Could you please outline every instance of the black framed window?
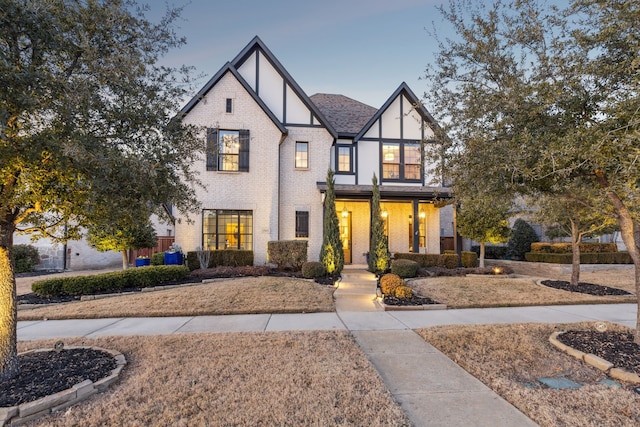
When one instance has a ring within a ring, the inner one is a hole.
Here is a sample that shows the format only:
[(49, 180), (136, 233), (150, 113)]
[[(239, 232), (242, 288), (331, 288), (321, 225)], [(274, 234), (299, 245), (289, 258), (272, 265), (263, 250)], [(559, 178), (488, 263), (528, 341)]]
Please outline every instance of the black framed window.
[(421, 158), (421, 150), (420, 143), (412, 142), (384, 142), (382, 145), (382, 179), (389, 181), (399, 181), (420, 182), (422, 177)]
[(336, 161), (337, 165), (336, 170), (337, 172), (348, 173), (352, 172), (352, 146), (342, 146), (338, 145), (336, 151)]
[(233, 107), (233, 102), (232, 98), (226, 98), (226, 103), (225, 107), (226, 113), (232, 113)]
[(249, 147), (250, 137), (249, 130), (236, 130), (208, 129), (206, 153), (206, 169), (210, 171), (228, 171), (249, 172)]
[(295, 168), (301, 169), (305, 169), (309, 167), (309, 161), (308, 142), (296, 142), (295, 151)]
[(295, 232), (295, 238), (309, 238), (309, 211), (296, 211)]
[(202, 247), (208, 250), (233, 249), (252, 250), (253, 223), (252, 218), (252, 211), (242, 210), (205, 209), (203, 212), (203, 243)]

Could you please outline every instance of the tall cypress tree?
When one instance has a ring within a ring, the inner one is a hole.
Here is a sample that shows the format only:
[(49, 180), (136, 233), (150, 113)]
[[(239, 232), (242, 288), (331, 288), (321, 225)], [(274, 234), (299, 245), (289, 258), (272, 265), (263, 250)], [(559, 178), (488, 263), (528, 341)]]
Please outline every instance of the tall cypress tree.
[(329, 169), (327, 176), (327, 190), (325, 194), (324, 205), (324, 225), (323, 242), (320, 255), (320, 260), (325, 267), (328, 274), (338, 274), (342, 271), (344, 264), (344, 255), (342, 243), (340, 236), (339, 224), (335, 204), (334, 175), (333, 170)]
[(372, 197), (371, 212), (372, 216), (371, 223), (371, 230), (369, 256), (368, 266), (370, 271), (374, 273), (381, 273), (388, 269), (390, 260), (387, 237), (384, 234), (384, 227), (383, 220), (381, 216), (380, 205), (380, 195), (378, 183), (375, 173), (372, 179), (373, 188), (372, 189), (373, 196)]

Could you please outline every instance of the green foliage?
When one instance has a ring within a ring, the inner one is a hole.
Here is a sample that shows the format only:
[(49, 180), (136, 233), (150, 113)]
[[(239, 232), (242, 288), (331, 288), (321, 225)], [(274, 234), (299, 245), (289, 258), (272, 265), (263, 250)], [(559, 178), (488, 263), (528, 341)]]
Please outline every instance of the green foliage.
[(303, 263), (301, 271), (304, 278), (313, 279), (326, 276), (327, 272), (323, 264), (319, 262), (313, 261)]
[(394, 295), (396, 298), (403, 299), (410, 299), (413, 297), (413, 293), (411, 288), (407, 286), (397, 286), (394, 291)]
[(323, 241), (320, 254), (320, 260), (323, 264), (329, 275), (338, 274), (342, 271), (344, 264), (344, 253), (342, 243), (340, 236), (339, 223), (335, 205), (334, 174), (333, 170), (329, 169), (326, 177), (327, 188), (324, 203), (324, 220)]
[(534, 229), (523, 219), (517, 219), (514, 224), (511, 237), (507, 245), (507, 257), (516, 260), (523, 260), (525, 253), (530, 252), (532, 243), (540, 241)]
[(156, 267), (148, 267), (88, 276), (66, 277), (37, 281), (32, 284), (32, 291), (37, 294), (43, 296), (78, 295), (85, 295), (100, 292), (116, 291), (131, 288), (143, 288), (185, 278), (189, 273), (188, 269), (182, 266), (158, 266)]
[(130, 224), (120, 223), (121, 224), (112, 223), (104, 224), (100, 226), (92, 225), (89, 230), (87, 241), (99, 251), (120, 251), (130, 249), (138, 249), (155, 247), (157, 243), (157, 236), (154, 228), (148, 218), (144, 218), (141, 222), (135, 222)]
[(308, 244), (306, 240), (290, 240), (286, 241), (269, 241), (267, 248), (268, 261), (273, 264), (277, 265), (280, 270), (291, 269), (289, 270), (299, 271), (307, 260), (307, 250)]
[[(507, 246), (501, 246), (485, 245), (485, 259), (506, 259)], [(480, 251), (480, 247), (476, 245), (470, 247), (472, 251), (479, 255)]]
[[(253, 266), (254, 260), (254, 255), (253, 251), (241, 250), (217, 250), (209, 252), (211, 254), (208, 268), (223, 266), (237, 267), (238, 266)], [(189, 251), (186, 256), (186, 262), (190, 271), (196, 270), (201, 268), (196, 251)]]
[(15, 266), (15, 272), (18, 273), (30, 272), (34, 270), (35, 266), (41, 262), (37, 248), (32, 245), (22, 244), (13, 246), (11, 253), (14, 258)]
[(164, 252), (159, 252), (152, 254), (150, 262), (152, 266), (164, 265)]
[[(597, 252), (593, 253), (580, 253), (580, 264), (632, 264), (633, 262), (628, 252)], [(535, 252), (530, 252), (525, 254), (526, 261), (531, 262), (556, 263), (559, 264), (572, 264), (572, 253), (557, 253)]]
[[(559, 243), (541, 242), (531, 243), (531, 253), (555, 253), (568, 254), (572, 253), (572, 244), (563, 242)], [(593, 243), (583, 242), (579, 244), (579, 249), (581, 254), (590, 253), (609, 253), (618, 252), (617, 245), (614, 243)]]
[(462, 251), (461, 254), (461, 262), (463, 267), (469, 268), (473, 268), (478, 267), (479, 262), (477, 253), (468, 251)]
[(448, 254), (430, 254), (408, 253), (396, 253), (394, 255), (395, 259), (408, 259), (417, 262), (419, 266), (423, 268), (436, 267), (441, 267), (449, 269), (456, 269), (458, 266), (458, 255), (454, 253)]
[(379, 274), (388, 270), (390, 261), (390, 256), (387, 238), (384, 234), (384, 224), (381, 216), (380, 203), (380, 196), (378, 182), (375, 173), (372, 179), (372, 199), (371, 206), (372, 218), (370, 242), (368, 265), (368, 271)]
[(397, 275), (402, 278), (412, 278), (416, 276), (419, 268), (419, 264), (415, 261), (410, 260), (406, 259), (394, 259), (391, 263), (391, 273)]
[(389, 273), (384, 275), (380, 278), (380, 288), (382, 293), (386, 295), (394, 295), (396, 289), (400, 286), (404, 286), (404, 280), (400, 277), (398, 275)]

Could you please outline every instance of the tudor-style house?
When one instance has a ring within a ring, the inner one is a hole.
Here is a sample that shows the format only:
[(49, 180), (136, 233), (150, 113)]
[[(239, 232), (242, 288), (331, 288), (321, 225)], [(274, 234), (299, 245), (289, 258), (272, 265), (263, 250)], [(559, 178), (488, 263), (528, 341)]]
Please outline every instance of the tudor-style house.
[(181, 221), (176, 224), (176, 241), (185, 250), (194, 250), (198, 247), (212, 250), (227, 249), (253, 250), (255, 265), (267, 263), (267, 245), (269, 241), (302, 239), (308, 241), (308, 260), (318, 260), (323, 236), (323, 203), (328, 168), (335, 171), (336, 204), (345, 254), (345, 263), (365, 264), (369, 245), (372, 187), (374, 173), (380, 182), (381, 208), (391, 252), (440, 253), (440, 214), (435, 201), (449, 196), (448, 190), (432, 172), (433, 166), (423, 158), (422, 152), (436, 146), (433, 139), (434, 120), (407, 85), (403, 82), (379, 110), (341, 95), (319, 94), (308, 96), (260, 39), (256, 37), (230, 62), (226, 63), (181, 111), (184, 122), (202, 127), (206, 156), (192, 167), (199, 172), (204, 188), (197, 189), (202, 205), (201, 215), (191, 222)]

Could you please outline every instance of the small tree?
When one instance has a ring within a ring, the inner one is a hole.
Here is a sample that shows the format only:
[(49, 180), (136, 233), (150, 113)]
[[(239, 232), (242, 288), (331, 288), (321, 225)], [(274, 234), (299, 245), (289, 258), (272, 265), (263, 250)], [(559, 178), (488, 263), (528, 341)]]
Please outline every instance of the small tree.
[(456, 200), (461, 204), (457, 211), (457, 231), (464, 237), (477, 241), (480, 245), (479, 266), (485, 268), (485, 245), (487, 242), (495, 244), (508, 242), (511, 231), (507, 220), (511, 204), (508, 200), (481, 194), (476, 194)]
[(344, 264), (344, 255), (342, 243), (340, 236), (339, 224), (335, 204), (334, 175), (333, 170), (329, 169), (327, 176), (327, 189), (325, 194), (324, 207), (324, 221), (323, 242), (320, 255), (320, 260), (325, 267), (328, 274), (338, 274), (342, 271)]
[(157, 242), (157, 236), (153, 226), (147, 218), (139, 223), (133, 222), (125, 225), (119, 224), (114, 224), (97, 227), (93, 226), (89, 229), (88, 238), (88, 242), (99, 251), (120, 251), (122, 255), (123, 270), (128, 268), (128, 250), (133, 249), (151, 248), (156, 246)]
[(539, 237), (533, 228), (523, 219), (517, 219), (514, 224), (511, 237), (507, 245), (507, 257), (516, 260), (523, 260), (525, 253), (530, 252), (532, 243), (539, 241)]
[(372, 196), (371, 213), (372, 217), (371, 222), (371, 230), (369, 256), (368, 263), (369, 271), (377, 274), (384, 272), (389, 268), (390, 258), (387, 238), (384, 234), (384, 225), (380, 210), (380, 195), (378, 183), (375, 173), (372, 179)]

